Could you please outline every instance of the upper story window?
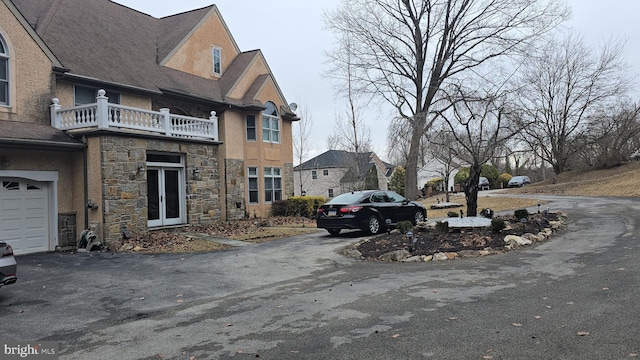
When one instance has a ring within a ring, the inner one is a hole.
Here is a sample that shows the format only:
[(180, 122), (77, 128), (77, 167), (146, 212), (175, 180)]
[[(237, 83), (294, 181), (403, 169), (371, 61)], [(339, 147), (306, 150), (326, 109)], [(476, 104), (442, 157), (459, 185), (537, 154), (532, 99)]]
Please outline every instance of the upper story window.
[(9, 105), (9, 75), (10, 77), (9, 68), (9, 54), (8, 47), (2, 36), (0, 34), (0, 105)]
[(280, 121), (276, 107), (272, 102), (267, 102), (265, 105), (266, 109), (262, 113), (262, 123), (263, 141), (266, 142), (276, 143), (280, 143)]
[(217, 47), (213, 47), (212, 50), (212, 67), (213, 73), (217, 75), (221, 75), (221, 66), (222, 61), (221, 54), (222, 49)]
[(312, 179), (315, 180), (317, 179), (317, 172), (316, 170), (312, 170)]
[[(74, 106), (78, 106), (87, 104), (96, 103), (96, 99), (99, 88), (78, 85), (74, 85)], [(120, 104), (120, 94), (115, 92), (107, 91), (106, 92), (105, 96), (108, 97), (108, 102), (111, 103)]]
[(246, 128), (246, 139), (249, 141), (254, 141), (257, 139), (256, 128), (256, 116), (254, 115), (247, 115), (245, 116)]
[(324, 169), (323, 172), (323, 176), (327, 176), (329, 175), (329, 171), (328, 169)]

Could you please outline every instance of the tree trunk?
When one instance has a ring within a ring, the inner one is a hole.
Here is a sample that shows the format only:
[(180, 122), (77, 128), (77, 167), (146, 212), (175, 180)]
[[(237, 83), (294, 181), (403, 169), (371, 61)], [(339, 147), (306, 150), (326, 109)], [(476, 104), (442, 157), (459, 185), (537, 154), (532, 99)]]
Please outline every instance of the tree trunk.
[(426, 121), (426, 117), (423, 113), (419, 113), (413, 116), (412, 130), (412, 134), (405, 172), (405, 197), (411, 200), (417, 199), (418, 188), (417, 177), (418, 162), (420, 150), (421, 140), (424, 133), (424, 129)]
[(467, 216), (477, 216), (477, 203), (478, 187), (479, 179), (481, 171), (481, 166), (478, 164), (473, 164), (470, 168), (470, 172), (465, 189), (465, 194), (467, 206)]

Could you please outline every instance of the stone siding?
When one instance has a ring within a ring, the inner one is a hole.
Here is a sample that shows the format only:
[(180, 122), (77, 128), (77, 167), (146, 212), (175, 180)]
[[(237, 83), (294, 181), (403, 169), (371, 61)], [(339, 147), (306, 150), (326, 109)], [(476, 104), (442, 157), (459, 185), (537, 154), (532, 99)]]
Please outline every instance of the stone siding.
[(233, 220), (242, 219), (247, 216), (245, 194), (246, 194), (245, 179), (244, 161), (235, 159), (224, 159), (226, 172), (225, 176), (226, 186), (226, 200), (227, 220)]
[[(146, 167), (146, 152), (153, 151), (182, 154), (185, 158), (186, 202), (186, 217), (188, 224), (195, 225), (210, 224), (221, 220), (220, 183), (217, 160), (218, 145), (152, 140), (137, 138), (110, 136), (102, 136), (100, 140), (102, 182), (103, 216), (103, 241), (108, 244), (120, 241), (124, 230), (134, 233), (148, 233), (148, 201), (146, 173), (135, 173), (138, 167)], [(197, 168), (200, 174), (194, 177), (192, 171)]]
[(293, 163), (285, 163), (283, 171), (283, 183), (284, 187), (283, 192), (283, 199), (290, 197), (295, 195), (294, 184), (294, 178)]

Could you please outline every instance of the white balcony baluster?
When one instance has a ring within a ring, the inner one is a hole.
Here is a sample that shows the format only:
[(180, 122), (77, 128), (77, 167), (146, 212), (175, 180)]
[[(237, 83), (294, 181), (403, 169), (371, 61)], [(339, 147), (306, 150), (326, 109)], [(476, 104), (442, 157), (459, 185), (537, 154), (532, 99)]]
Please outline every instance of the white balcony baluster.
[(87, 128), (110, 129), (110, 128), (125, 129), (140, 131), (146, 131), (152, 134), (161, 134), (168, 137), (178, 137), (208, 139), (218, 141), (218, 119), (215, 112), (211, 111), (209, 119), (204, 119), (171, 114), (169, 109), (163, 108), (158, 111), (154, 111), (124, 106), (117, 104), (109, 104), (104, 90), (99, 90), (95, 103), (64, 109), (60, 106), (58, 99), (53, 99), (53, 103), (50, 107), (51, 119), (51, 126), (61, 130), (67, 130)]

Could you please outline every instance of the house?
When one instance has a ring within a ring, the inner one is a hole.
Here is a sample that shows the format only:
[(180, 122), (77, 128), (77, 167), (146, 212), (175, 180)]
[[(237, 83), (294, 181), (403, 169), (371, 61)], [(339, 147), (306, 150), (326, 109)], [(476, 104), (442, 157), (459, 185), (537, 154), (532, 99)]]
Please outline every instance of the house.
[(271, 203), (294, 193), (291, 124), (299, 119), (288, 105), (260, 50), (241, 51), (215, 5), (162, 18), (156, 18), (108, 0), (0, 0), (0, 239), (7, 240), (18, 254), (75, 247), (82, 231), (90, 228), (103, 243), (115, 246), (126, 236), (174, 226), (205, 225), (218, 221), (268, 215)]
[(383, 161), (373, 152), (358, 153), (341, 150), (330, 150), (295, 167), (294, 172), (295, 195), (322, 196), (331, 198), (347, 191), (366, 189), (388, 189), (388, 181), (396, 166)]

